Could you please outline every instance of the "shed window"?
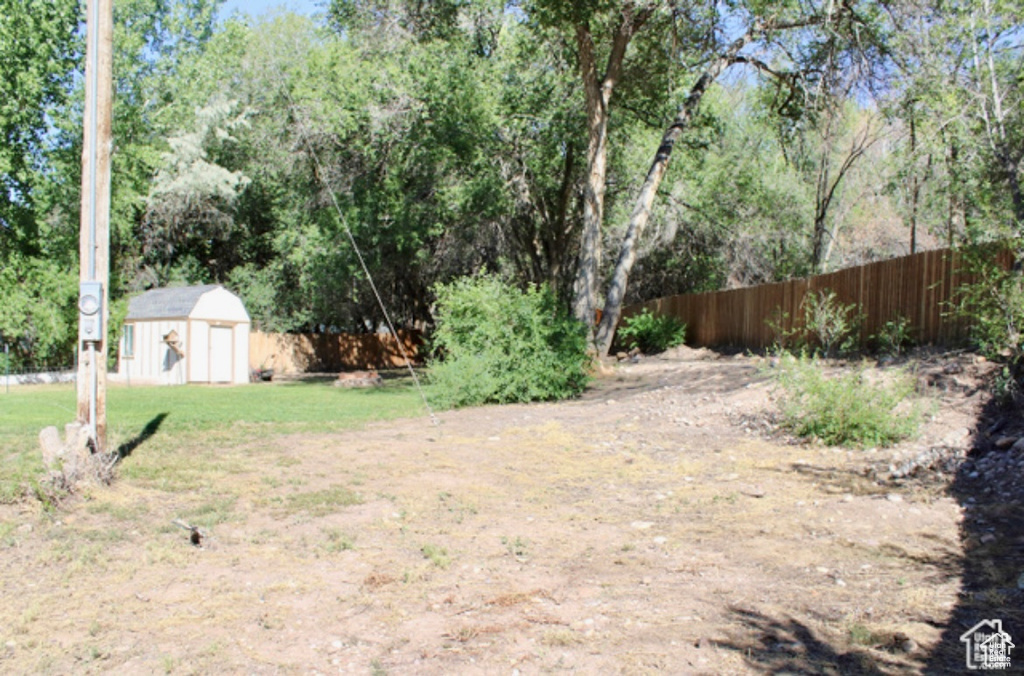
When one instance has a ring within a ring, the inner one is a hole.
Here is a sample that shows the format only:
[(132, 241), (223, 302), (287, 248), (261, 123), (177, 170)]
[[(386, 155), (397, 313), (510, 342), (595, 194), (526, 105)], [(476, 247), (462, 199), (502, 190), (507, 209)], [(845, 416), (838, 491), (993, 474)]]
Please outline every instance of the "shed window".
[(124, 339), (123, 358), (132, 358), (134, 355), (134, 324), (126, 324), (124, 328)]

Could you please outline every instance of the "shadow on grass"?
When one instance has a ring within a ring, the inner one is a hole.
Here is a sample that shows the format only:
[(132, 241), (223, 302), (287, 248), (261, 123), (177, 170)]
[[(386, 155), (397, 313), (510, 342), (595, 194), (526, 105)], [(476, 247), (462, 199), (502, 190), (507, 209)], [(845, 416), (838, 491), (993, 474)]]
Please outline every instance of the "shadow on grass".
[(735, 621), (744, 628), (745, 638), (716, 643), (717, 647), (740, 653), (752, 668), (767, 673), (781, 673), (805, 675), (849, 675), (856, 674), (868, 676), (887, 674), (906, 669), (908, 664), (897, 660), (884, 651), (841, 650), (818, 637), (810, 627), (795, 618), (777, 618), (752, 610), (734, 607), (730, 610)]
[(135, 449), (156, 434), (164, 420), (165, 420), (170, 413), (164, 412), (156, 416), (146, 424), (137, 436), (119, 446), (117, 450), (118, 459), (122, 460), (130, 456)]

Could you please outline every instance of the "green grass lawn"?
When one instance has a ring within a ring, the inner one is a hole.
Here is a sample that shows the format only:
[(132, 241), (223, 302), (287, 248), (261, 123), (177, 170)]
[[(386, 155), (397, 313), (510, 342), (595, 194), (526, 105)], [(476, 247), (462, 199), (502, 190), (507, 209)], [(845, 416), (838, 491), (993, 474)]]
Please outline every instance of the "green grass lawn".
[[(383, 387), (359, 389), (338, 388), (326, 383), (274, 383), (231, 387), (189, 386), (165, 387), (109, 386), (107, 399), (108, 443), (110, 450), (142, 440), (142, 446), (157, 450), (172, 442), (177, 445), (193, 445), (206, 440), (229, 446), (246, 443), (249, 439), (297, 432), (332, 431), (358, 426), (368, 421), (425, 415), (423, 404), (409, 377), (388, 378)], [(0, 395), (0, 503), (19, 499), (25, 488), (40, 477), (43, 471), (38, 441), (39, 430), (54, 424), (63, 433), (63, 426), (75, 418), (76, 392), (73, 386), (20, 386)]]

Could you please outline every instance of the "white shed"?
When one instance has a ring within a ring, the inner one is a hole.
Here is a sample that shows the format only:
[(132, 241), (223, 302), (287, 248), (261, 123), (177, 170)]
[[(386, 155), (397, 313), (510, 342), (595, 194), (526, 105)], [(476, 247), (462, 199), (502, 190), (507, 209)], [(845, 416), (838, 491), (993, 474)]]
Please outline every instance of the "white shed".
[(240, 298), (220, 285), (196, 286), (153, 289), (131, 299), (120, 342), (118, 374), (112, 377), (132, 383), (163, 384), (206, 383), (249, 383), (249, 344), (250, 318)]

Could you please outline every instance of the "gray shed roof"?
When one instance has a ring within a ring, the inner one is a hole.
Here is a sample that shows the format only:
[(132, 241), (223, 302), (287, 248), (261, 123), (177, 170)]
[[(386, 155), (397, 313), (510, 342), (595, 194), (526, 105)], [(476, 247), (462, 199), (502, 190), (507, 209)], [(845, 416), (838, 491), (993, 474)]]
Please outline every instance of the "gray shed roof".
[(220, 285), (202, 285), (200, 286), (176, 287), (153, 289), (129, 300), (129, 307), (126, 319), (146, 319), (179, 318), (189, 316), (199, 299), (206, 293), (220, 287)]

